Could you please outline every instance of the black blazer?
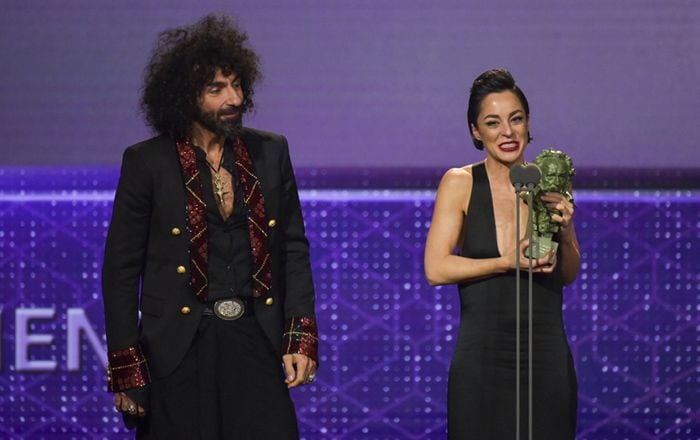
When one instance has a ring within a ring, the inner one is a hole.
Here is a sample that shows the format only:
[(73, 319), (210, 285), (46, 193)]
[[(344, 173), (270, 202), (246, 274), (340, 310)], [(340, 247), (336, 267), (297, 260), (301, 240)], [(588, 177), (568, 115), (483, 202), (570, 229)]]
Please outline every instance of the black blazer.
[[(185, 188), (177, 150), (173, 140), (165, 135), (128, 147), (124, 153), (120, 179), (115, 197), (112, 219), (107, 237), (102, 277), (108, 351), (112, 351), (139, 346), (145, 356), (152, 379), (166, 376), (180, 363), (191, 343), (204, 309), (189, 286), (190, 271)], [(268, 240), (271, 257), (272, 285), (268, 293), (255, 300), (255, 316), (279, 355), (283, 355), (282, 334), (285, 321), (295, 317), (314, 317), (314, 291), (309, 258), (309, 251), (295, 179), (285, 137), (244, 127), (242, 136), (249, 151), (262, 186), (270, 232)]]

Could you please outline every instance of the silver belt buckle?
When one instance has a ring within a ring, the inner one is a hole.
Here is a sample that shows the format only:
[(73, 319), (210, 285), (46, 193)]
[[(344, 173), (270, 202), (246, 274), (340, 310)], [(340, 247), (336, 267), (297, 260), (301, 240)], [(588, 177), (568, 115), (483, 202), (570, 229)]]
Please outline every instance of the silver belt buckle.
[(232, 298), (230, 299), (218, 300), (214, 303), (213, 312), (219, 318), (223, 320), (236, 320), (243, 316), (245, 309), (245, 304), (240, 298)]

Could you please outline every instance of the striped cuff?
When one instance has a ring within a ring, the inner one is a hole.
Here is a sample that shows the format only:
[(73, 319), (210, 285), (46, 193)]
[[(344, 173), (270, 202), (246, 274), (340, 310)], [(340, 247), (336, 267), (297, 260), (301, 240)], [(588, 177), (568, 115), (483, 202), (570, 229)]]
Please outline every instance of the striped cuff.
[(144, 387), (150, 383), (150, 376), (146, 360), (138, 346), (108, 352), (108, 358), (109, 364), (107, 369), (108, 379), (108, 390), (111, 392), (120, 392), (131, 389)]
[(318, 332), (316, 323), (314, 319), (310, 317), (294, 317), (287, 320), (283, 337), (283, 347), (286, 354), (303, 354), (314, 360), (318, 366)]

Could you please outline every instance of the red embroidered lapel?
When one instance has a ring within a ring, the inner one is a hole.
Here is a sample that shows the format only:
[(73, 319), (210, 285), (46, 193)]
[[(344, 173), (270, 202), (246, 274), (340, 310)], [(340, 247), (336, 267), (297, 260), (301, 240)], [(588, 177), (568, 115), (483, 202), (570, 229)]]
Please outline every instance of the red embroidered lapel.
[(206, 205), (203, 198), (203, 189), (196, 161), (196, 154), (192, 146), (190, 138), (180, 142), (176, 142), (179, 158), (185, 181), (186, 193), (186, 213), (188, 221), (188, 229), (190, 237), (190, 284), (194, 293), (201, 302), (206, 302), (208, 282), (207, 276), (208, 258), (208, 243), (207, 224), (205, 210)]
[(264, 198), (260, 182), (256, 175), (254, 166), (248, 150), (242, 139), (238, 137), (234, 142), (235, 162), (244, 194), (244, 202), (249, 207), (248, 225), (253, 265), (253, 272), (252, 276), (255, 283), (252, 289), (254, 297), (262, 296), (270, 289), (272, 280), (270, 254), (267, 241), (268, 237), (267, 223), (264, 202)]

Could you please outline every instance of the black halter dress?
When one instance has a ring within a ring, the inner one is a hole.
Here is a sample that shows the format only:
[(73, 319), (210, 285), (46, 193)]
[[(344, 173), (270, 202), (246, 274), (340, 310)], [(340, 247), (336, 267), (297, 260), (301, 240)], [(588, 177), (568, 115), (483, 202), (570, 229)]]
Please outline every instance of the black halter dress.
[[(459, 288), (461, 305), (461, 322), (459, 335), (449, 374), (448, 409), (448, 431), (450, 440), (515, 440), (516, 412), (516, 374), (515, 335), (516, 327), (515, 272), (503, 274), (461, 284)], [(564, 329), (562, 317), (562, 284), (560, 272), (556, 268), (553, 274), (534, 274), (533, 292), (533, 440), (561, 440), (574, 439), (576, 426), (577, 384), (573, 363)], [(464, 225), (461, 255), (470, 258), (493, 258), (499, 256), (492, 198), (485, 166), (480, 163), (473, 166), (473, 189)], [(527, 271), (522, 271), (521, 287), (521, 439), (528, 439), (528, 412)]]

